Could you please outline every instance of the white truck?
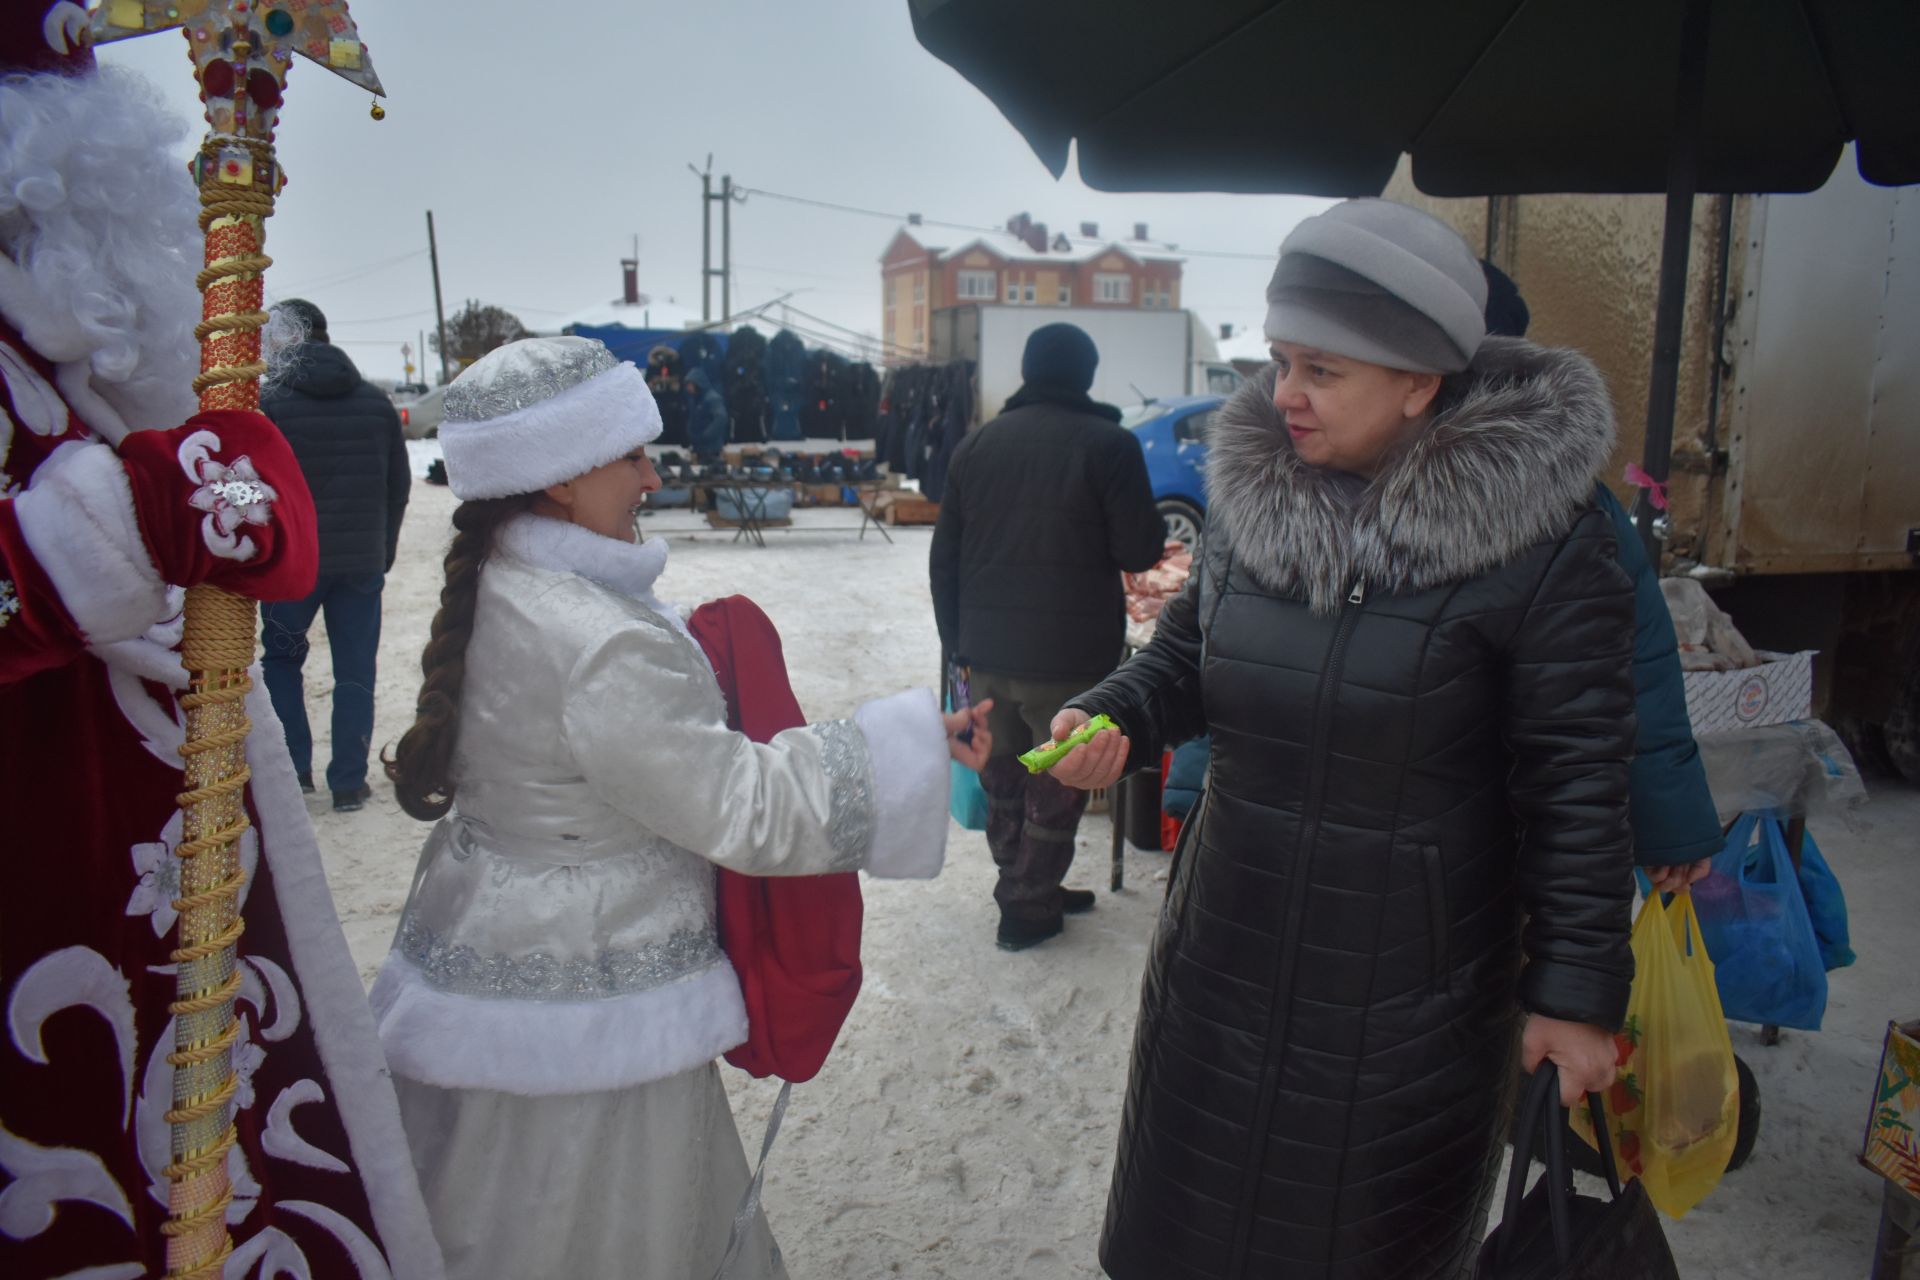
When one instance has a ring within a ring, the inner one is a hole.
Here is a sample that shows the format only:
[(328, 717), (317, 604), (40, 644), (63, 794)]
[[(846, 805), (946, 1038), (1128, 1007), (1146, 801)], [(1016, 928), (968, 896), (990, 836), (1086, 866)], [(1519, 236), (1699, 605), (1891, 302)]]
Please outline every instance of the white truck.
[(1065, 322), (1079, 326), (1091, 336), (1101, 355), (1090, 394), (1095, 400), (1121, 405), (1191, 394), (1230, 394), (1243, 379), (1220, 355), (1209, 329), (1188, 311), (1097, 307), (1045, 307), (976, 303), (938, 309), (932, 314), (930, 360), (937, 364), (965, 358), (976, 362), (976, 422), (992, 418), (1021, 385), (1021, 359), (1028, 336), (1042, 325)]
[[(1809, 195), (1703, 195), (1696, 206), (1665, 519), (1662, 569), (1702, 580), (1755, 646), (1788, 652), (1817, 648), (1815, 708), (1841, 725), (1860, 755), (1920, 782), (1920, 361), (1920, 189), (1874, 187), (1860, 178), (1850, 150), (1826, 185)], [(1433, 210), (1515, 279), (1531, 308), (1533, 340), (1580, 349), (1594, 358), (1611, 384), (1622, 431), (1609, 479), (1623, 499), (1633, 496), (1620, 480), (1626, 463), (1641, 460), (1662, 221), (1659, 197), (1567, 195), (1432, 200), (1414, 190), (1404, 165), (1386, 194)]]

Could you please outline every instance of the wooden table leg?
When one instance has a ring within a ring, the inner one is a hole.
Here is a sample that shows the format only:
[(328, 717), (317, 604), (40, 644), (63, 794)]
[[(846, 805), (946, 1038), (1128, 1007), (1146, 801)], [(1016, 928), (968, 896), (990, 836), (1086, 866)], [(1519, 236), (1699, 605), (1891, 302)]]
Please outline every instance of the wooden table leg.
[(1901, 1280), (1908, 1277), (1920, 1278), (1920, 1271), (1906, 1267), (1907, 1262), (1920, 1263), (1920, 1202), (1890, 1180), (1883, 1183), (1882, 1206), (1877, 1240), (1869, 1280)]

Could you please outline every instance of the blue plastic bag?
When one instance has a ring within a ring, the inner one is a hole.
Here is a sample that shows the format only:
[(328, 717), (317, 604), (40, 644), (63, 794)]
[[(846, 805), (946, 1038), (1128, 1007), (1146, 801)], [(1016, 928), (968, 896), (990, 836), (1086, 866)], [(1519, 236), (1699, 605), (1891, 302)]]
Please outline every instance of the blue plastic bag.
[(1691, 886), (1703, 941), (1714, 962), (1717, 984), (1725, 1016), (1733, 1020), (1818, 1031), (1827, 1001), (1826, 970), (1799, 881), (1787, 850), (1780, 821), (1771, 814), (1745, 814), (1735, 823), (1708, 876)]
[[(979, 775), (957, 761), (950, 761), (950, 785), (949, 808), (951, 817), (965, 829), (979, 831), (986, 830), (989, 808), (988, 799)], [(952, 711), (952, 697), (946, 699), (946, 709)]]
[(1857, 957), (1851, 947), (1847, 908), (1840, 884), (1810, 833), (1804, 834), (1799, 872), (1799, 882), (1822, 958), (1824, 968), (1829, 971), (1852, 965)]

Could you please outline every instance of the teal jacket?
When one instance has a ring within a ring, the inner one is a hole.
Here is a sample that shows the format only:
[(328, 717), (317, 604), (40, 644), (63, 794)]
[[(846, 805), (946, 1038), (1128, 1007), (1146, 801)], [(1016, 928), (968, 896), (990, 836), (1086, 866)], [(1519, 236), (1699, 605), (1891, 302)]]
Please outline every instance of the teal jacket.
[(1689, 863), (1716, 854), (1722, 846), (1721, 828), (1688, 717), (1676, 636), (1657, 575), (1628, 513), (1604, 485), (1596, 485), (1595, 502), (1612, 517), (1617, 534), (1620, 564), (1634, 580), (1636, 627), (1634, 671), (1638, 725), (1635, 756), (1630, 773), (1630, 803), (1636, 862), (1644, 867)]

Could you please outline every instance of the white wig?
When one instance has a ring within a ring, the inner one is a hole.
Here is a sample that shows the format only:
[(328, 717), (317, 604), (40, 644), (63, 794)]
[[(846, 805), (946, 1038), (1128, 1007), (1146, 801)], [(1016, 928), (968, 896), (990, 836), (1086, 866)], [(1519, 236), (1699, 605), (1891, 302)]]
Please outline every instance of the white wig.
[(191, 382), (199, 363), (193, 329), (200, 312), (194, 278), (200, 263), (197, 198), (178, 147), (185, 129), (144, 79), (122, 68), (107, 67), (77, 77), (49, 74), (0, 76), (0, 311), (36, 352), (57, 366), (58, 386), (90, 425), (116, 442), (128, 429), (175, 426), (195, 410)]

